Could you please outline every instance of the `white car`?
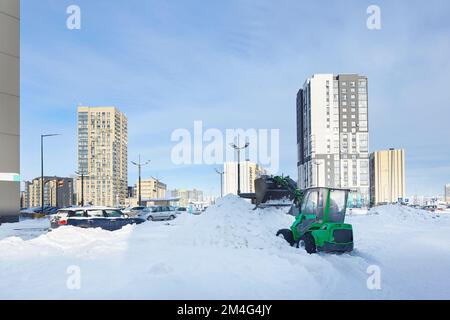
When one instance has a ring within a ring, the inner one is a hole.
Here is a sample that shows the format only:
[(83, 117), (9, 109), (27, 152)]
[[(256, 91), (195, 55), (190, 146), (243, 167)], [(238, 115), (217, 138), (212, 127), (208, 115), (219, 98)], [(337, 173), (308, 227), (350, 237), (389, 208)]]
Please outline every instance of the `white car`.
[(152, 207), (149, 207), (144, 209), (138, 216), (149, 221), (171, 220), (173, 220), (177, 217), (177, 213), (176, 208), (175, 208), (171, 206), (156, 206)]

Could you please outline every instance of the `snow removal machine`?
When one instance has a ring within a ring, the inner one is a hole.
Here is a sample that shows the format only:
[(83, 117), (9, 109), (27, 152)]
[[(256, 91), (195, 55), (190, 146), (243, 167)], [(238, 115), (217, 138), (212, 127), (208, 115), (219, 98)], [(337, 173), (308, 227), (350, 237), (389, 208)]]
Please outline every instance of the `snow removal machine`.
[(282, 229), (277, 232), (277, 236), (284, 238), (291, 246), (302, 247), (310, 254), (318, 252), (332, 252), (339, 253), (350, 252), (354, 249), (352, 225), (344, 223), (345, 219), (348, 197), (350, 190), (346, 189), (323, 187), (310, 188), (302, 191), (298, 189), (296, 184), (291, 178), (280, 176), (276, 177), (264, 176), (255, 181), (255, 194), (241, 194), (242, 197), (251, 199), (260, 209), (269, 206), (291, 206), (289, 213), (297, 217), (290, 229)]

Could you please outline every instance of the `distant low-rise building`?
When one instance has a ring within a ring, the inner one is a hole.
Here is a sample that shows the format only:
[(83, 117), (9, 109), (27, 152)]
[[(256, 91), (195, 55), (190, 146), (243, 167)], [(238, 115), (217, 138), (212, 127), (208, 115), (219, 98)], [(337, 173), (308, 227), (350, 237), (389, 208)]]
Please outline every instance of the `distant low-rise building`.
[[(167, 185), (160, 181), (154, 178), (149, 178), (147, 179), (141, 179), (141, 190), (142, 188), (141, 195), (142, 199), (152, 199), (165, 198), (166, 196), (167, 189)], [(134, 193), (135, 197), (138, 197), (139, 193), (139, 182), (137, 179), (134, 189)]]
[(181, 189), (175, 189), (171, 191), (171, 196), (172, 198), (176, 198), (180, 199), (178, 201), (174, 203), (174, 205), (182, 207), (187, 207), (190, 205), (197, 203), (203, 203), (204, 201), (204, 192), (196, 189), (191, 190)]
[(370, 185), (371, 205), (376, 205), (388, 203), (395, 203), (399, 201), (399, 199), (404, 199), (406, 195), (405, 188), (405, 154), (404, 150), (389, 149), (372, 153), (370, 157), (370, 175), (371, 173)]
[[(167, 185), (157, 179), (153, 178), (146, 179), (141, 179), (141, 193), (142, 205), (145, 206), (158, 205), (160, 201), (164, 203), (166, 199)], [(139, 181), (138, 179), (133, 187), (128, 187), (128, 196), (125, 202), (125, 205), (131, 207), (135, 206), (139, 206)]]

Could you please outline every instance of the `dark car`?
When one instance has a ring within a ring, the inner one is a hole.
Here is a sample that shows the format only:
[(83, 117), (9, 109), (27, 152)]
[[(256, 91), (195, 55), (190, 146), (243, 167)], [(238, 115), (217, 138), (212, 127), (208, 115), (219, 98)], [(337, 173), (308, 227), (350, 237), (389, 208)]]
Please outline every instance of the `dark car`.
[(57, 212), (58, 208), (49, 206), (44, 206), (44, 208), (40, 207), (35, 207), (21, 210), (20, 213), (23, 218), (33, 218), (31, 219), (39, 218), (43, 218), (47, 216), (55, 214)]
[(145, 222), (146, 220), (136, 217), (130, 217), (122, 213), (119, 209), (104, 207), (86, 207), (84, 208), (68, 208), (59, 210), (51, 220), (51, 228), (53, 229), (62, 226), (72, 226), (84, 228), (101, 228), (105, 230), (113, 231), (118, 230), (127, 225), (134, 224), (139, 224)]

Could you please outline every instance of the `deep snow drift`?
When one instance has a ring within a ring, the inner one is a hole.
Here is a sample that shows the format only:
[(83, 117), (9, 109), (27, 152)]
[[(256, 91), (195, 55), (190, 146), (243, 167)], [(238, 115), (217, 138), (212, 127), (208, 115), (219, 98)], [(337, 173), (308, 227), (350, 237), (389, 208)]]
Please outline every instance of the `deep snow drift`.
[[(290, 226), (294, 218), (285, 214), (286, 209), (253, 210), (253, 206), (235, 196), (227, 196), (201, 216), (183, 215), (171, 222), (146, 223), (138, 226), (129, 226), (115, 232), (64, 227), (34, 238), (21, 235), (22, 229), (43, 230), (48, 221), (28, 221), (13, 225), (0, 225), (0, 299), (22, 298), (27, 299), (93, 299), (325, 299), (391, 299), (450, 298), (450, 217), (434, 215), (424, 211), (395, 206), (380, 207), (366, 215), (349, 216), (347, 220), (355, 226), (355, 250), (352, 254), (338, 255), (319, 254), (310, 256), (302, 250), (289, 247), (283, 240), (273, 236), (278, 229)], [(367, 286), (368, 266), (377, 266), (381, 272), (381, 290), (369, 290)], [(67, 280), (72, 276), (66, 272), (70, 266), (80, 267), (80, 290), (68, 290)]]

